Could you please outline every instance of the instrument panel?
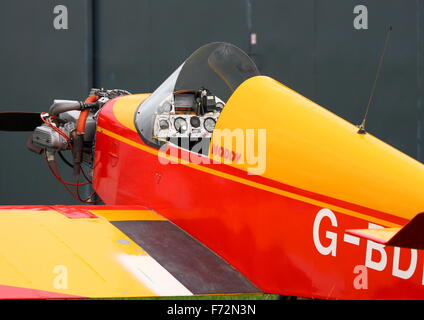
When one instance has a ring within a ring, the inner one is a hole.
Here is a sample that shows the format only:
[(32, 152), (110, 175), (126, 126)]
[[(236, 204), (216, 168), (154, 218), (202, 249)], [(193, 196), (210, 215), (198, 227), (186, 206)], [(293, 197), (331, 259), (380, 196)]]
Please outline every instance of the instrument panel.
[(224, 106), (224, 102), (217, 97), (203, 92), (202, 94), (191, 92), (190, 93), (172, 94), (163, 101), (158, 108), (154, 121), (153, 136), (158, 140), (163, 142), (168, 141), (173, 138), (188, 138), (192, 139), (211, 138), (217, 120)]

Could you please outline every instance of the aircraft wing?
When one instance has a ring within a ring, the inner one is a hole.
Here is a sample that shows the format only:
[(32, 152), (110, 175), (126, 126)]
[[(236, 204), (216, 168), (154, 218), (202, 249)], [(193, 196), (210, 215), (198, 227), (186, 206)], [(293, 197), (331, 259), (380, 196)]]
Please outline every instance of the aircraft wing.
[(418, 249), (424, 249), (424, 213), (418, 214), (404, 226), (400, 228), (363, 229), (354, 229), (346, 230), (347, 233), (367, 239), (381, 244), (398, 247)]
[(254, 293), (260, 292), (252, 283), (227, 263), (175, 225), (153, 211), (134, 206), (0, 206), (0, 299), (77, 298), (138, 297)]

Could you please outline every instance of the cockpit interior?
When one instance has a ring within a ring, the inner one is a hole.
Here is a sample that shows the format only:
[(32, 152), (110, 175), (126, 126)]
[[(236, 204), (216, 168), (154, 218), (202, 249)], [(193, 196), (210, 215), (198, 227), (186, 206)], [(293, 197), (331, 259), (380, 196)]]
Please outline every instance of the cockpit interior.
[(193, 152), (206, 155), (209, 151), (209, 144), (219, 117), (231, 95), (241, 83), (251, 77), (259, 75), (258, 69), (249, 56), (240, 49), (230, 44), (217, 42), (206, 45), (196, 51), (156, 89), (151, 96), (141, 103), (136, 115), (136, 126), (143, 140), (149, 145), (158, 148), (165, 144), (170, 143)]

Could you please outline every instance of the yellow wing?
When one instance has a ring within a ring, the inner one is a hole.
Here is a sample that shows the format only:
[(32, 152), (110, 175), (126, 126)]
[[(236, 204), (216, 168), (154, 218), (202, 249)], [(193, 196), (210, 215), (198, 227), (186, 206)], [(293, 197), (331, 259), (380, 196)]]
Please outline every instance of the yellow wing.
[(258, 289), (238, 272), (228, 264), (173, 224), (154, 212), (141, 207), (115, 206), (18, 206), (14, 207), (0, 207), (0, 298), (5, 299), (27, 298), (132, 297), (207, 295), (213, 294), (258, 293)]

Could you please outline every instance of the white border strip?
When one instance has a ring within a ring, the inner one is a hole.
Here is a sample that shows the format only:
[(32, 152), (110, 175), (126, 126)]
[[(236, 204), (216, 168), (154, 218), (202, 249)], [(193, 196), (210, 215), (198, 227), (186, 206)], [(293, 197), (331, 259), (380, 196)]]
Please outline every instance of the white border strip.
[(189, 296), (193, 294), (170, 273), (155, 260), (151, 256), (145, 255), (127, 255), (123, 254), (118, 256), (118, 260), (123, 264), (125, 268), (135, 276), (139, 281), (145, 285), (152, 291), (159, 296)]

